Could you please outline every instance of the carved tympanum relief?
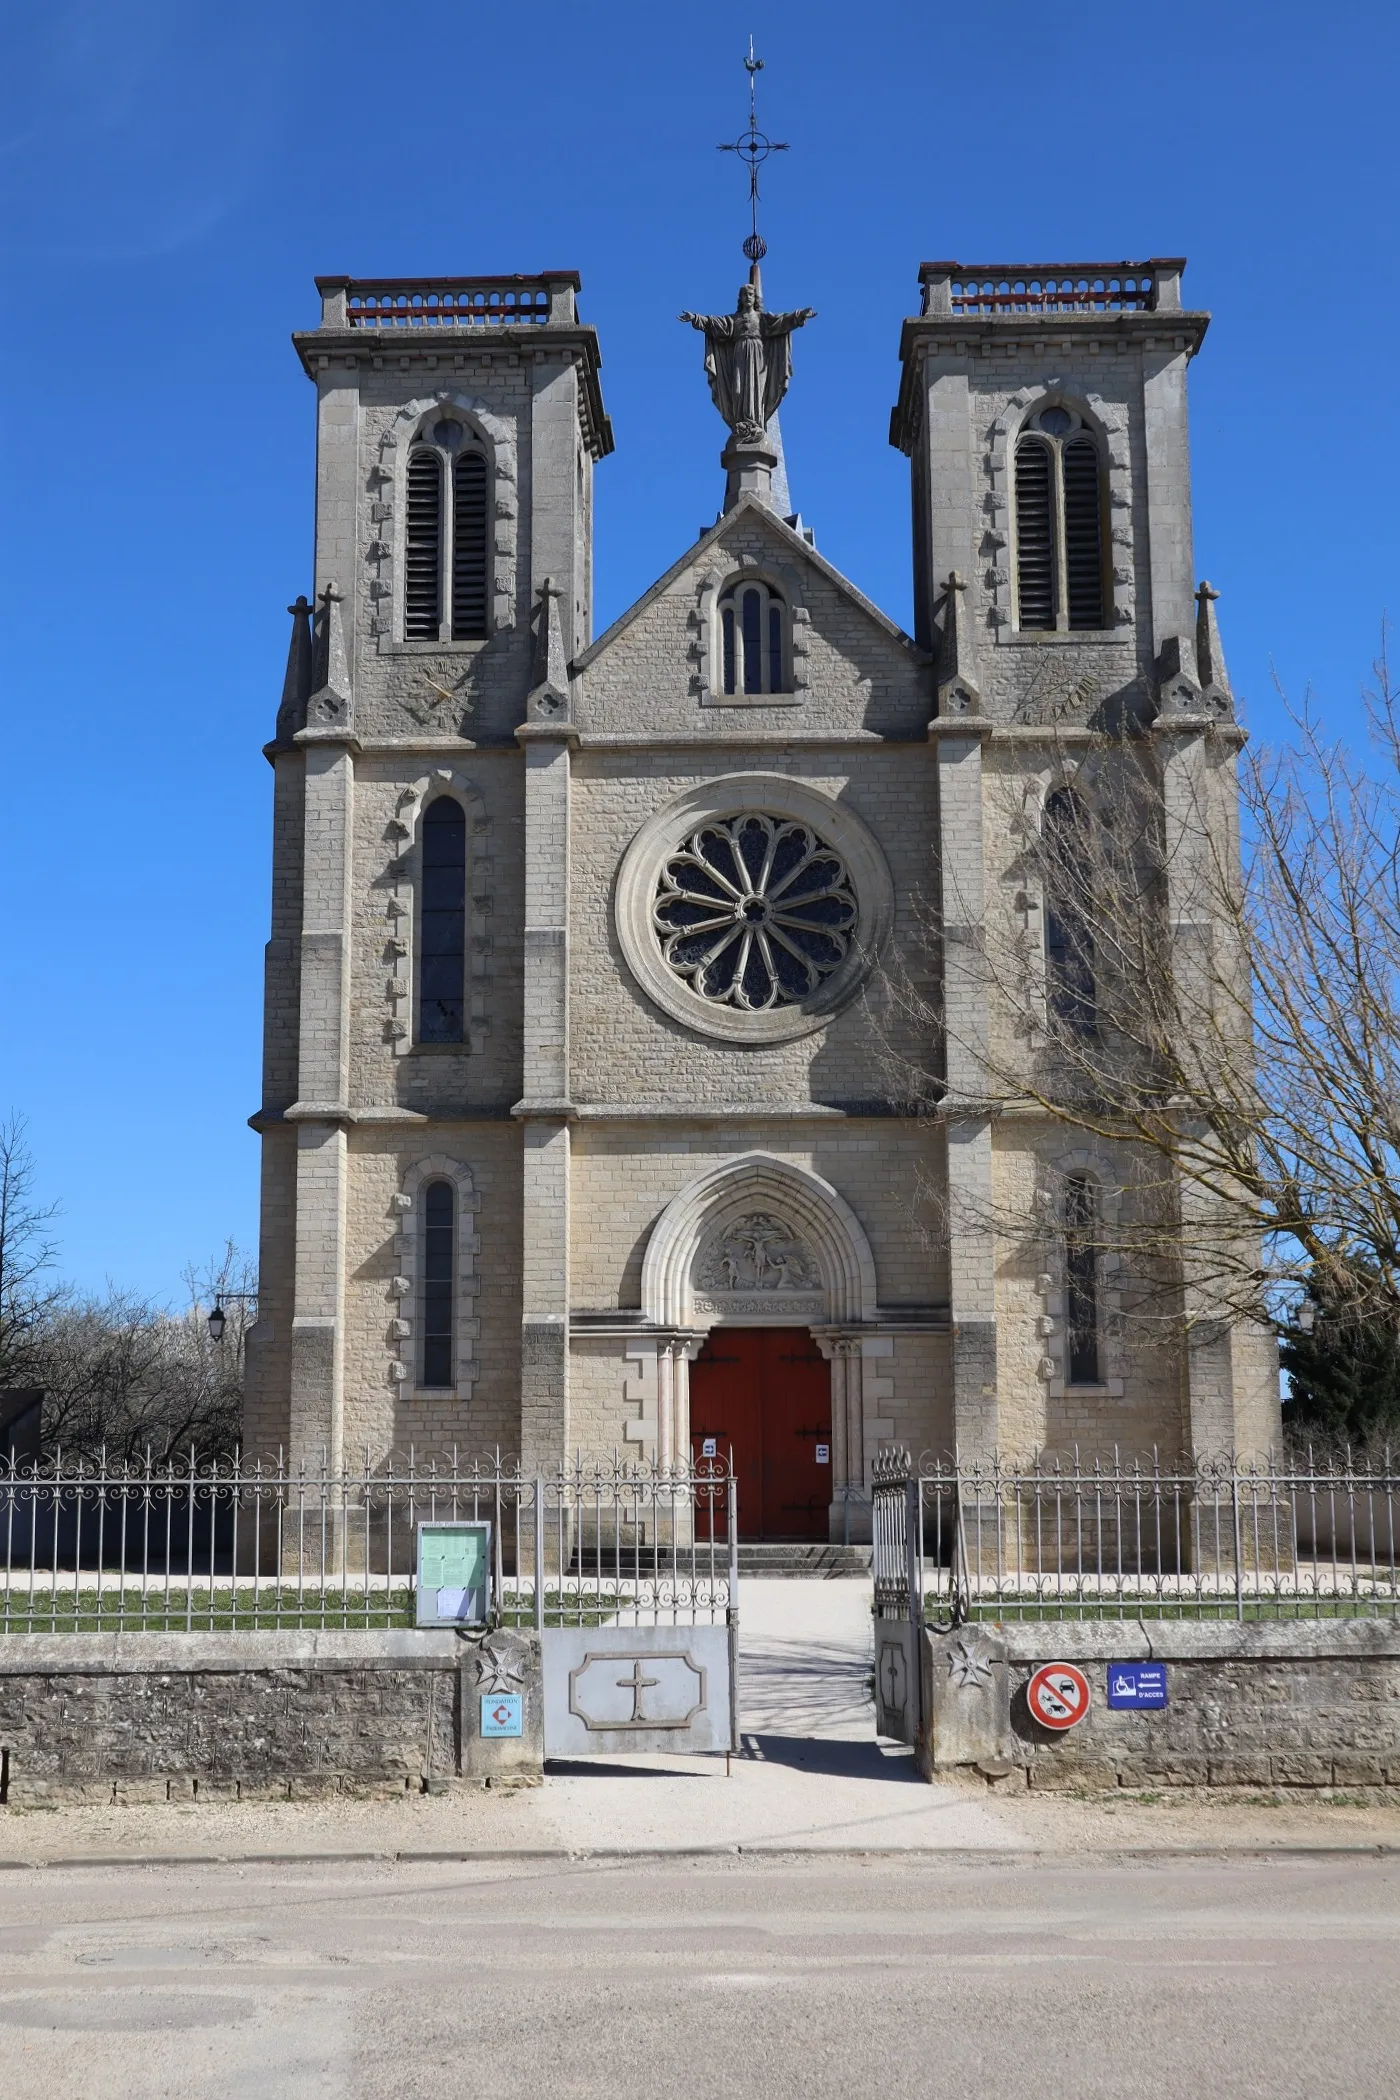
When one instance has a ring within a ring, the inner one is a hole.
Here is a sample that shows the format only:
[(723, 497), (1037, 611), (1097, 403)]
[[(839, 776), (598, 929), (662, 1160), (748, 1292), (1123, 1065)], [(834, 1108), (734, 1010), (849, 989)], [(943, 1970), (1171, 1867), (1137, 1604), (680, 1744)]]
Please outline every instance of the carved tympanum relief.
[(822, 1290), (820, 1270), (810, 1247), (779, 1218), (768, 1212), (755, 1212), (726, 1227), (703, 1254), (697, 1270), (698, 1287), (710, 1293), (753, 1292), (814, 1292)]

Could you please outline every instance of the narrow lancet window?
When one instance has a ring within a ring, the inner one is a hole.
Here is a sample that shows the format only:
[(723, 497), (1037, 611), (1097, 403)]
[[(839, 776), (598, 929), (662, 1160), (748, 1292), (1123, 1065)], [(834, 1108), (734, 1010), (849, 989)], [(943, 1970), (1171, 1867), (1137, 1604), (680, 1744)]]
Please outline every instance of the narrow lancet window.
[(787, 691), (786, 607), (776, 592), (760, 581), (731, 586), (719, 600), (721, 688), (725, 694), (766, 695)]
[(429, 804), (422, 823), (419, 952), (419, 1040), (425, 1043), (461, 1043), (465, 1038), (466, 822), (462, 806), (445, 795)]
[(422, 1197), (422, 1337), (421, 1384), (425, 1387), (450, 1388), (454, 1383), (454, 1321), (455, 1195), (451, 1183), (440, 1180), (427, 1183)]
[(1037, 439), (1023, 439), (1016, 450), (1017, 573), (1019, 624), (1022, 630), (1055, 630), (1055, 582), (1051, 455), (1048, 446)]
[(1096, 1027), (1097, 1013), (1093, 937), (1087, 913), (1092, 876), (1088, 863), (1089, 838), (1084, 807), (1069, 789), (1060, 789), (1046, 799), (1042, 829), (1044, 896), (1044, 926), (1047, 1004), (1051, 1018), (1079, 1034), (1088, 1033)]
[(452, 635), (454, 640), (479, 640), (487, 637), (487, 462), (479, 452), (460, 452), (453, 466)]
[(1070, 629), (1097, 629), (1103, 626), (1103, 584), (1099, 462), (1097, 449), (1092, 439), (1083, 434), (1064, 445), (1062, 454), (1067, 615)]
[(408, 640), (439, 640), (442, 600), (442, 508), (443, 478), (442, 461), (437, 453), (421, 448), (410, 456), (407, 481), (407, 527), (406, 531), (404, 633)]
[(1066, 1306), (1067, 1382), (1072, 1385), (1094, 1385), (1100, 1382), (1096, 1229), (1098, 1212), (1095, 1183), (1089, 1175), (1071, 1175), (1066, 1181), (1064, 1203)]

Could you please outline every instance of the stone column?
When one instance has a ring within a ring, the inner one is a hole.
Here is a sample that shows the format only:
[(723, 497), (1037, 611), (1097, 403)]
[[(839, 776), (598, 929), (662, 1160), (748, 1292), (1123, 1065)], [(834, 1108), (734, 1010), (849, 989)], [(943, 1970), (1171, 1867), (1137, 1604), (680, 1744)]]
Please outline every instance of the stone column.
[(813, 1340), (831, 1365), (832, 1495), (829, 1517), (829, 1538), (835, 1543), (864, 1541), (870, 1537), (870, 1510), (865, 1478), (865, 1433), (862, 1346), (859, 1334), (813, 1331)]

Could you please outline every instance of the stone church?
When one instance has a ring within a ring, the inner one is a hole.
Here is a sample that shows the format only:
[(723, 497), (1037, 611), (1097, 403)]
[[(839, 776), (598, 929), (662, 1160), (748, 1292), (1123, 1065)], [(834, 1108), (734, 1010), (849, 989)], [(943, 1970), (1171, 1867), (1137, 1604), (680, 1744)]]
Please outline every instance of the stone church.
[[(1110, 1201), (1115, 1163), (1037, 1113), (991, 1109), (973, 1045), (997, 1024), (990, 987), (953, 952), (1020, 895), (1002, 788), (1045, 811), (1114, 695), (1138, 694), (1166, 805), (1209, 769), (1228, 824), (1237, 734), (1210, 599), (1193, 577), (1186, 378), (1209, 317), (1182, 305), (1180, 260), (1106, 266), (924, 264), (918, 313), (904, 322), (891, 440), (911, 461), (915, 635), (908, 635), (830, 564), (790, 506), (775, 419), (804, 312), (767, 313), (755, 267), (732, 315), (691, 316), (728, 435), (721, 514), (601, 636), (593, 635), (593, 472), (613, 448), (595, 331), (579, 317), (576, 276), (319, 282), (321, 326), (293, 337), (318, 403), (314, 598), (298, 600), (274, 741), (273, 915), (266, 970), (260, 1314), (249, 1347), (246, 1448), (357, 1464), (400, 1450), (508, 1453), (535, 1469), (577, 1452), (672, 1461), (732, 1449), (749, 1537), (868, 1537), (871, 1460), (888, 1439), (936, 1452), (1264, 1450), (1277, 1436), (1277, 1374), (1265, 1338), (1234, 1327), (1135, 1356), (1123, 1343), (1113, 1263), (1076, 1255), (1072, 1221), (1050, 1267), (995, 1229), (993, 1211), (1053, 1168), (1082, 1202)], [(937, 1113), (899, 1113), (880, 987), (899, 970), (949, 1017)], [(931, 949), (918, 900), (943, 898), (943, 950)]]

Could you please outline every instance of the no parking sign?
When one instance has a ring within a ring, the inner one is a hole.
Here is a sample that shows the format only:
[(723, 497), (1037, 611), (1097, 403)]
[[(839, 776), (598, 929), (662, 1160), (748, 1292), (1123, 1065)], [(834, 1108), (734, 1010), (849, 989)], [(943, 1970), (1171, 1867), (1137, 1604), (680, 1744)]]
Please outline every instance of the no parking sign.
[(1044, 1727), (1057, 1731), (1066, 1730), (1081, 1721), (1089, 1711), (1090, 1697), (1089, 1684), (1083, 1672), (1073, 1665), (1054, 1663), (1039, 1667), (1032, 1676), (1027, 1687), (1027, 1702), (1032, 1717)]

